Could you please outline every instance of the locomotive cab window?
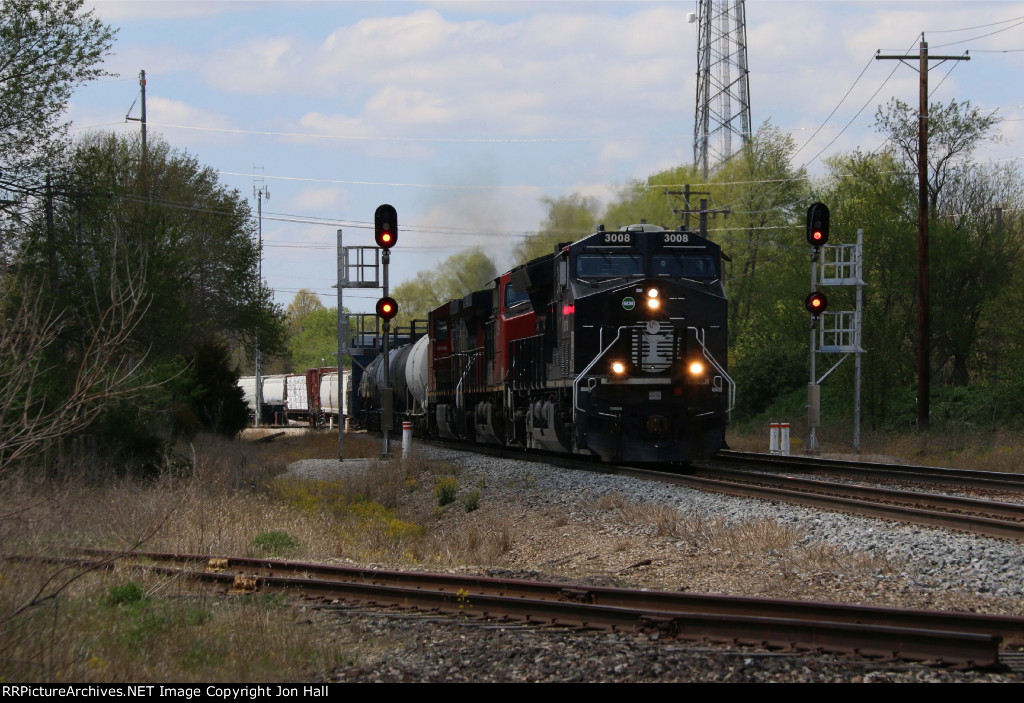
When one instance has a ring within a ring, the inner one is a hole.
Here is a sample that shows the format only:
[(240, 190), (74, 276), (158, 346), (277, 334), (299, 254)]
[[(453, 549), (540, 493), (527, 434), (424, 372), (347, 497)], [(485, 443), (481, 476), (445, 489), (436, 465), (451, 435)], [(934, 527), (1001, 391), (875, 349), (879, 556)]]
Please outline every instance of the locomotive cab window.
[(504, 289), (504, 304), (506, 309), (511, 309), (529, 303), (529, 295), (524, 291), (517, 290), (511, 283), (507, 283)]
[(576, 267), (577, 276), (581, 278), (613, 278), (643, 275), (643, 256), (638, 253), (582, 253), (577, 256)]
[(434, 320), (434, 337), (435, 341), (448, 341), (448, 320), (439, 318)]
[(661, 254), (653, 256), (653, 275), (661, 277), (678, 277), (694, 279), (714, 279), (719, 277), (714, 257), (706, 255), (678, 254)]

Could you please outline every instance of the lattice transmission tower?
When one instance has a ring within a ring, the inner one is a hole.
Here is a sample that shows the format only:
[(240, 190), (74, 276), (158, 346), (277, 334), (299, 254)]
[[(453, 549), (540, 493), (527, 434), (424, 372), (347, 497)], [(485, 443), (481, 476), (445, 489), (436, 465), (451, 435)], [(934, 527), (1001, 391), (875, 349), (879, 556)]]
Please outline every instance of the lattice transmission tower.
[(694, 134), (694, 160), (704, 178), (708, 178), (709, 170), (726, 161), (751, 138), (751, 127), (745, 10), (745, 0), (698, 0), (698, 61), (696, 107)]

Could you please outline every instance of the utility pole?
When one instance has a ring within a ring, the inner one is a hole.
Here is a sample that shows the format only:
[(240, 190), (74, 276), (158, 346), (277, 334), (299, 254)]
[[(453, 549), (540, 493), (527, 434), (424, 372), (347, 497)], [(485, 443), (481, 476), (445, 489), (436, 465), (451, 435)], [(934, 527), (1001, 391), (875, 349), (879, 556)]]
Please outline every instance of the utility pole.
[(703, 237), (708, 237), (707, 223), (709, 214), (713, 217), (718, 214), (729, 215), (732, 211), (728, 209), (708, 209), (708, 201), (702, 197), (699, 201), (699, 209), (695, 210), (691, 208), (690, 195), (711, 195), (711, 192), (691, 190), (690, 184), (685, 184), (683, 191), (665, 189), (665, 194), (669, 196), (683, 196), (684, 202), (683, 208), (672, 208), (675, 214), (683, 216), (684, 226), (688, 231), (690, 227), (690, 214), (699, 214), (699, 232)]
[[(141, 124), (141, 136), (142, 158), (143, 165), (145, 165), (147, 158), (147, 127), (146, 104), (146, 85), (145, 70), (140, 70), (139, 76), (140, 94), (140, 118), (133, 118), (126, 114), (126, 121), (139, 121)], [(131, 108), (128, 109), (130, 114)]]
[[(919, 65), (917, 69), (920, 75), (919, 102), (918, 169), (918, 203), (919, 207), (918, 230), (919, 259), (918, 294), (918, 431), (923, 432), (928, 429), (930, 409), (930, 328), (929, 283), (929, 253), (928, 249), (929, 227), (929, 210), (927, 184), (928, 100), (928, 79), (929, 61), (969, 60), (969, 56), (929, 56), (927, 43), (922, 32), (919, 48)], [(882, 55), (878, 52), (875, 60), (898, 60), (912, 67), (907, 61), (913, 55)]]
[[(254, 183), (254, 196), (257, 200), (258, 210), (258, 250), (259, 254), (258, 269), (258, 280), (261, 290), (263, 285), (262, 272), (262, 198), (269, 198), (269, 191), (261, 175), (258, 186)], [(257, 331), (255, 355), (255, 383), (256, 409), (254, 423), (254, 427), (259, 428), (259, 416), (261, 411), (262, 399), (261, 356), (259, 335)]]

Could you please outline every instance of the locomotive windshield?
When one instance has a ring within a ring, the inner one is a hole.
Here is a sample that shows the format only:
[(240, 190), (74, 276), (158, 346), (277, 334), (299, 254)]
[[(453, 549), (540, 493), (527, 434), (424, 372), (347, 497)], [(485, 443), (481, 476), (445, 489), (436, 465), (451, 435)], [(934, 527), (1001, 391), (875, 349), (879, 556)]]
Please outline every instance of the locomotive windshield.
[(577, 276), (581, 278), (607, 278), (637, 276), (642, 276), (644, 272), (643, 255), (638, 253), (581, 253), (577, 258)]
[(696, 279), (713, 279), (718, 278), (714, 257), (707, 255), (677, 254), (658, 254), (653, 257), (653, 276), (666, 276)]

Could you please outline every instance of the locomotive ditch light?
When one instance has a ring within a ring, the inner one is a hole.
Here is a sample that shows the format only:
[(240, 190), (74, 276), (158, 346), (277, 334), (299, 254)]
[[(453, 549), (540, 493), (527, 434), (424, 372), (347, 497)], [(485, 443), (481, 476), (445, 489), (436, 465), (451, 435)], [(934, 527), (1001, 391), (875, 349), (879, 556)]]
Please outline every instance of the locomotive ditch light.
[(646, 295), (647, 306), (649, 310), (658, 310), (660, 307), (660, 293), (659, 289), (653, 287), (647, 290)]
[(628, 370), (628, 366), (625, 362), (616, 360), (611, 362), (610, 369), (613, 375), (623, 377), (621, 376), (625, 376)]
[(699, 376), (703, 374), (705, 370), (704, 364), (699, 360), (694, 360), (689, 362), (687, 366), (687, 370), (691, 376)]

